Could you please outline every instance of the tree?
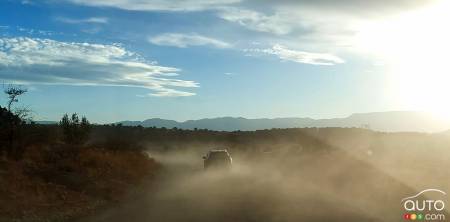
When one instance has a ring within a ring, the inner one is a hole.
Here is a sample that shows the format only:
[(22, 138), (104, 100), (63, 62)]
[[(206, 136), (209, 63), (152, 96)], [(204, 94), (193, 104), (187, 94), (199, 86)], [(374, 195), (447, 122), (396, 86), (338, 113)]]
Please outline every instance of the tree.
[(60, 125), (63, 131), (64, 137), (64, 141), (68, 142), (69, 143), (73, 140), (72, 137), (73, 137), (72, 134), (71, 120), (69, 119), (68, 114), (64, 114), (60, 122)]
[(8, 111), (12, 112), (11, 111), (12, 105), (14, 102), (18, 102), (18, 97), (26, 93), (28, 90), (20, 86), (9, 85), (4, 91), (5, 94), (7, 94), (8, 100), (7, 107)]
[(86, 141), (88, 139), (90, 131), (91, 131), (91, 127), (90, 123), (84, 115), (81, 120), (80, 127), (80, 133), (79, 138), (80, 136), (81, 140)]
[(22, 87), (22, 86), (9, 85), (4, 91), (4, 92), (7, 96), (8, 100), (7, 105), (7, 110), (12, 113), (19, 117), (22, 120), (26, 122), (32, 120), (31, 115), (32, 110), (26, 107), (18, 107), (14, 109), (13, 108), (13, 104), (19, 102), (18, 97), (24, 94), (29, 91), (27, 89)]
[(91, 127), (89, 122), (86, 117), (82, 117), (81, 121), (80, 121), (77, 113), (73, 113), (70, 118), (69, 118), (68, 114), (64, 114), (60, 122), (60, 125), (63, 131), (64, 137), (64, 141), (69, 144), (76, 145), (78, 145), (84, 143), (88, 138), (90, 131)]
[(84, 116), (83, 115), (80, 125), (83, 127), (89, 127), (90, 125), (90, 124), (86, 117)]
[(2, 146), (6, 147), (6, 153), (8, 157), (12, 157), (16, 159), (21, 158), (25, 148), (23, 142), (24, 142), (22, 129), (26, 119), (29, 117), (30, 110), (27, 108), (17, 108), (13, 110), (12, 106), (19, 101), (18, 97), (26, 93), (28, 90), (20, 86), (9, 85), (4, 91), (8, 98), (6, 112), (4, 109), (2, 112), (2, 116), (6, 117), (6, 119), (2, 120), (2, 134), (6, 136), (6, 144), (2, 145)]

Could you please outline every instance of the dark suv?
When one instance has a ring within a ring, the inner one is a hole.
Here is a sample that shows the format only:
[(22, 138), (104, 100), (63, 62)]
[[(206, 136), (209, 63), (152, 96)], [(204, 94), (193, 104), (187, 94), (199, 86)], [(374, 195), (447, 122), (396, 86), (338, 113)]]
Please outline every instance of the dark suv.
[(231, 168), (232, 164), (232, 159), (230, 155), (226, 149), (221, 149), (223, 150), (211, 150), (203, 157), (204, 161), (204, 169), (214, 168), (221, 169), (227, 169)]

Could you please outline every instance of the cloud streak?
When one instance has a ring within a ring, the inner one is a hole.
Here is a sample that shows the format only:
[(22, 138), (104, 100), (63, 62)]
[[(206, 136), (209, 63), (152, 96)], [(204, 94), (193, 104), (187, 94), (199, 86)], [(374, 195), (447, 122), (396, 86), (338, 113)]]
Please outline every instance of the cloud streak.
[(259, 12), (245, 9), (233, 8), (225, 8), (218, 13), (219, 17), (227, 21), (236, 23), (248, 29), (261, 32), (273, 33), (278, 35), (282, 35), (287, 34), (291, 32), (293, 28), (292, 22), (278, 14), (276, 14), (269, 16)]
[(72, 24), (92, 23), (95, 24), (105, 24), (109, 22), (108, 18), (104, 17), (93, 17), (81, 19), (76, 19), (64, 17), (56, 17), (55, 20), (65, 23)]
[(240, 2), (240, 0), (217, 0), (213, 1), (207, 0), (170, 0), (172, 1), (162, 0), (145, 1), (139, 0), (65, 0), (73, 3), (91, 6), (113, 7), (127, 10), (146, 11), (197, 11), (217, 9), (222, 7), (227, 6)]
[(184, 48), (191, 46), (211, 46), (217, 48), (228, 48), (232, 46), (228, 43), (223, 41), (208, 37), (196, 34), (171, 33), (166, 33), (159, 35), (155, 36), (148, 39), (152, 44), (164, 46), (171, 46), (175, 47)]
[(300, 51), (289, 49), (284, 46), (279, 44), (274, 44), (271, 48), (263, 49), (248, 49), (244, 51), (251, 53), (259, 53), (272, 55), (276, 55), (280, 60), (290, 61), (298, 63), (317, 65), (333, 65), (340, 64), (345, 62), (344, 60), (334, 55), (326, 53), (317, 53), (302, 51)]
[(7, 81), (12, 81), (25, 84), (74, 85), (109, 86), (133, 87), (144, 88), (152, 91), (147, 95), (164, 97), (191, 96), (196, 93), (178, 89), (199, 87), (199, 84), (193, 81), (182, 80), (174, 78), (180, 70), (173, 67), (160, 66), (154, 62), (147, 62), (139, 58), (135, 53), (128, 51), (119, 45), (110, 45), (83, 43), (64, 42), (47, 39), (16, 37), (18, 38), (0, 38), (0, 78)]

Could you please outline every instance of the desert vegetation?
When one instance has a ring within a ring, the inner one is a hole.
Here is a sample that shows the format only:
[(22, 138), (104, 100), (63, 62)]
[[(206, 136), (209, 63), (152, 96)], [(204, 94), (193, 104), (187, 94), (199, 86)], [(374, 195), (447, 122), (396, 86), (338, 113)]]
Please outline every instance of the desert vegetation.
[(9, 88), (5, 91), (9, 99), (6, 109), (0, 106), (0, 221), (65, 221), (85, 215), (103, 206), (113, 203), (118, 202), (138, 189), (139, 185), (150, 181), (159, 168), (156, 162), (138, 149), (120, 149), (116, 147), (98, 146), (89, 142), (90, 131), (92, 127), (86, 117), (79, 118), (76, 112), (70, 116), (64, 115), (59, 124), (51, 125), (42, 125), (36, 124), (29, 120), (27, 110), (20, 108), (16, 109), (12, 106), (18, 101), (18, 97), (27, 91), (20, 88)]

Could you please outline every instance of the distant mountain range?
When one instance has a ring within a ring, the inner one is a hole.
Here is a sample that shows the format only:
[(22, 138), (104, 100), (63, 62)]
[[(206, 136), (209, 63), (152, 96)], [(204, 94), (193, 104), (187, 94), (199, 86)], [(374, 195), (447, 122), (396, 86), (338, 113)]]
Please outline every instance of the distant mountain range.
[(207, 129), (221, 131), (234, 131), (238, 130), (247, 131), (276, 128), (293, 128), (316, 127), (353, 127), (366, 128), (378, 131), (395, 132), (405, 131), (410, 132), (440, 132), (450, 129), (450, 121), (441, 121), (426, 113), (409, 111), (394, 111), (390, 112), (381, 112), (353, 114), (344, 118), (321, 119), (303, 118), (279, 118), (269, 119), (265, 118), (259, 119), (248, 119), (240, 117), (226, 117), (206, 119), (192, 120), (181, 122), (157, 118), (149, 119), (142, 121), (122, 121), (117, 123), (127, 126), (160, 127), (172, 128), (176, 127), (182, 129)]

